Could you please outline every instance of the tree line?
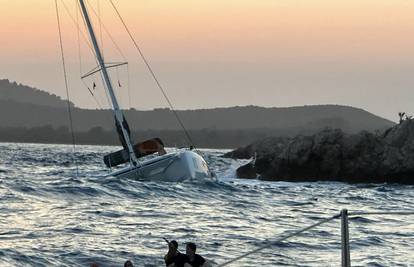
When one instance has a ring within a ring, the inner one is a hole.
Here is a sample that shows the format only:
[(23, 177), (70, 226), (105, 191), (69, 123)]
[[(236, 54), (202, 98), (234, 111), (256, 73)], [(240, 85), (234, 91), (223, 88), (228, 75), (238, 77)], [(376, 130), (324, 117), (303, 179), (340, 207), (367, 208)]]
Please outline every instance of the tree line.
[[(278, 135), (282, 133), (273, 130), (269, 133), (269, 129), (233, 130), (202, 129), (200, 130), (189, 130), (188, 132), (196, 146), (200, 148), (234, 148), (245, 145), (257, 140), (262, 139), (271, 135)], [(72, 144), (72, 136), (68, 127), (64, 126), (55, 128), (49, 124), (44, 126), (28, 128), (24, 127), (0, 127), (0, 142), (44, 143), (59, 144)], [(133, 142), (138, 142), (157, 137), (161, 138), (167, 147), (185, 147), (190, 145), (183, 131), (177, 130), (143, 130), (141, 131), (134, 131), (131, 133)], [(74, 133), (76, 143), (88, 145), (120, 145), (119, 139), (115, 130), (109, 131), (101, 127), (94, 127), (87, 131)]]

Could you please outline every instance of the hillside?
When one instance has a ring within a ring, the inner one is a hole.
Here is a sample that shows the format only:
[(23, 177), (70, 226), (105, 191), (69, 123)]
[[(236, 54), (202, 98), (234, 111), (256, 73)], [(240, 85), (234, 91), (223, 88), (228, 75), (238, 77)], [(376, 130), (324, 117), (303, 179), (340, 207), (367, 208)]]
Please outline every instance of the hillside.
[[(67, 103), (59, 97), (53, 94), (48, 93), (35, 88), (15, 83), (17, 82), (11, 82), (6, 79), (0, 80), (0, 100), (5, 101), (9, 101), (43, 106), (60, 108), (62, 107), (66, 107)], [(74, 106), (73, 104), (70, 105)]]
[[(362, 130), (375, 131), (391, 127), (394, 123), (361, 109), (347, 106), (331, 105), (310, 106), (279, 108), (266, 108), (253, 106), (177, 111), (187, 128), (198, 133), (208, 132), (208, 136), (219, 138), (224, 135), (229, 139), (240, 139), (240, 142), (233, 142), (233, 145), (246, 145), (242, 142), (250, 141), (268, 136), (293, 136), (299, 134), (312, 134), (325, 127), (339, 128), (348, 133), (355, 133)], [(26, 86), (10, 82), (6, 80), (0, 80), (0, 127), (4, 130), (11, 128), (27, 129), (39, 127), (49, 126), (55, 129), (68, 126), (68, 115), (65, 101), (54, 95)], [(181, 130), (173, 115), (169, 109), (157, 109), (149, 111), (141, 111), (132, 109), (125, 112), (128, 121), (132, 129), (139, 131), (153, 131), (162, 135), (165, 131), (170, 133)], [(112, 112), (108, 110), (93, 110), (81, 109), (73, 107), (73, 117), (76, 132), (87, 132), (95, 127), (101, 127), (103, 131), (112, 132), (114, 127)]]
[[(278, 129), (286, 132), (316, 129), (327, 127), (340, 128), (347, 132), (353, 133), (362, 130), (372, 131), (390, 127), (393, 123), (363, 110), (345, 106), (325, 105), (323, 106), (311, 106), (284, 108), (240, 107), (178, 111), (181, 118), (189, 129), (210, 129), (225, 130), (248, 129)], [(58, 127), (67, 125), (67, 111), (65, 107), (50, 107), (19, 102), (8, 100), (9, 101), (0, 100), (0, 124), (4, 127), (35, 127), (45, 125), (50, 125)], [(141, 129), (168, 130), (178, 130), (178, 125), (169, 109), (158, 109), (150, 111), (129, 110), (125, 112), (126, 116), (132, 127)], [(112, 113), (108, 110), (88, 110), (75, 108), (73, 112), (76, 128), (81, 131), (86, 131), (93, 127), (100, 126), (107, 130), (112, 129), (113, 125)]]

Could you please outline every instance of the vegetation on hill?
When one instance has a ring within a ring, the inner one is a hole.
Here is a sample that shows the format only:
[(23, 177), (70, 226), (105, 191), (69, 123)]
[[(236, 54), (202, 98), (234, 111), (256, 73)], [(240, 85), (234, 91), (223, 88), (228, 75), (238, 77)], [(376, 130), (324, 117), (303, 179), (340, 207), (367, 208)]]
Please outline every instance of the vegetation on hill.
[[(0, 79), (0, 100), (5, 101), (15, 102), (28, 104), (42, 106), (60, 108), (67, 106), (67, 102), (59, 97), (53, 94), (48, 93), (44, 91), (14, 82), (11, 82), (7, 79)], [(74, 107), (73, 103), (70, 104)]]
[[(333, 105), (310, 106), (279, 108), (266, 108), (254, 106), (190, 110), (181, 110), (177, 112), (187, 128), (201, 147), (225, 147), (232, 148), (245, 145), (259, 139), (271, 136), (294, 136), (300, 134), (312, 134), (326, 127), (339, 128), (348, 133), (354, 133), (364, 130), (373, 132), (391, 127), (394, 123), (363, 110), (347, 106)], [(67, 129), (68, 123), (67, 103), (59, 97), (30, 87), (0, 79), (0, 141), (49, 142), (69, 142)], [(149, 111), (141, 111), (132, 109), (125, 111), (126, 117), (138, 140), (155, 136), (163, 137), (168, 145), (183, 145), (182, 132), (172, 113), (169, 109), (156, 109)], [(75, 131), (79, 137), (80, 143), (99, 144), (114, 144), (117, 140), (114, 131), (114, 121), (112, 112), (108, 110), (90, 110), (77, 108), (71, 103)]]

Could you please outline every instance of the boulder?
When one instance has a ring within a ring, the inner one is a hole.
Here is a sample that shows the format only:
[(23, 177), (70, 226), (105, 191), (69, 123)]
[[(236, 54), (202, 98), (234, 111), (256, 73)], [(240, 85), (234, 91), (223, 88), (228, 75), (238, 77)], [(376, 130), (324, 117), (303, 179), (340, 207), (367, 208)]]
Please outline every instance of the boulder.
[(246, 179), (256, 179), (257, 177), (257, 175), (255, 167), (253, 162), (248, 163), (240, 167), (236, 170), (237, 177), (242, 177)]

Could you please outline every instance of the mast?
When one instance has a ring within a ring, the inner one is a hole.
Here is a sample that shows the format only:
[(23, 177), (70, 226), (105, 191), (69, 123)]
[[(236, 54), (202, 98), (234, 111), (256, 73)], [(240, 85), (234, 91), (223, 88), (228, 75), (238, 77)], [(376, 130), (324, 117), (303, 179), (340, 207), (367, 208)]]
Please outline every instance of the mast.
[(84, 0), (79, 0), (81, 8), (88, 30), (95, 52), (96, 57), (100, 67), (105, 86), (109, 94), (112, 104), (114, 114), (116, 120), (120, 126), (122, 131), (122, 134), (127, 145), (127, 147), (130, 157), (130, 159), (135, 166), (137, 163), (137, 159), (135, 155), (129, 135), (123, 124), (124, 118), (123, 112), (120, 108), (116, 97), (113, 88), (111, 80), (106, 68), (102, 54), (99, 47), (89, 15), (85, 5)]

